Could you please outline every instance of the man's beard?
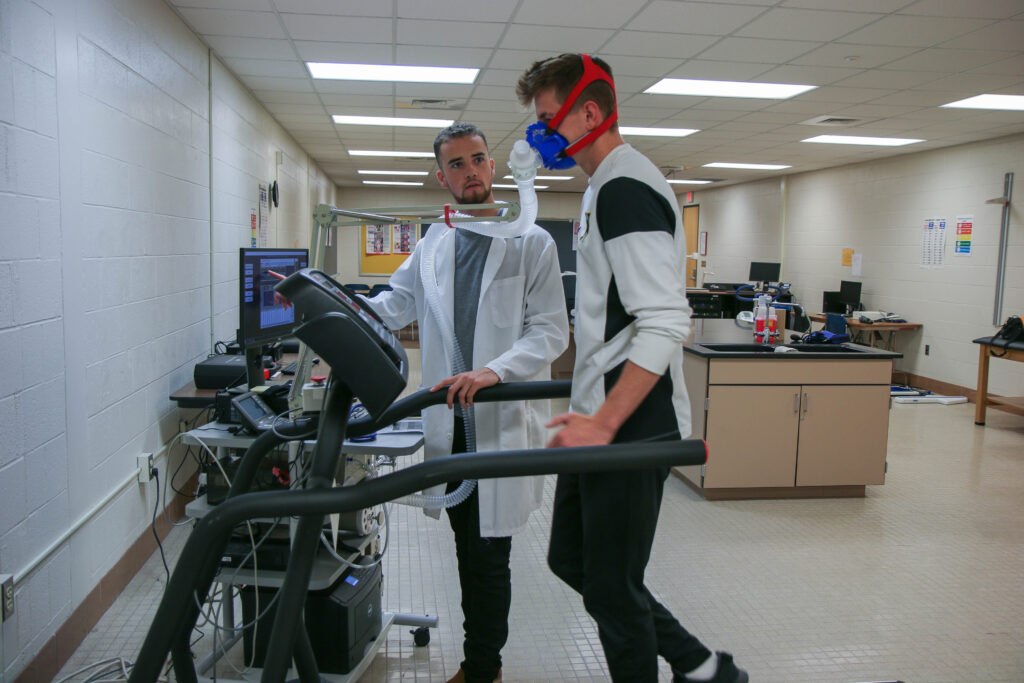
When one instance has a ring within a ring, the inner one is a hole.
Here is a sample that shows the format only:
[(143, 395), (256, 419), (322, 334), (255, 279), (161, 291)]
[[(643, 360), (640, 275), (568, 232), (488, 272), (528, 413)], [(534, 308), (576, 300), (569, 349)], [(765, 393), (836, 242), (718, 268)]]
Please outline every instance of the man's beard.
[(481, 182), (479, 187), (463, 191), (462, 194), (455, 197), (460, 204), (475, 204), (486, 203), (491, 194), (491, 188), (486, 184)]

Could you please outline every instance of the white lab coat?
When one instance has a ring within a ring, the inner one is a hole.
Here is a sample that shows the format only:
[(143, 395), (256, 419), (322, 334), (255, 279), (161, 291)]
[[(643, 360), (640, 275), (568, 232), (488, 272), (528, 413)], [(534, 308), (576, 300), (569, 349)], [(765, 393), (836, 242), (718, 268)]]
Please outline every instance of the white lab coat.
[[(568, 323), (556, 249), (552, 236), (535, 224), (518, 238), (493, 238), (483, 271), (473, 347), (472, 369), (488, 366), (503, 382), (550, 380), (550, 364), (568, 347)], [(442, 307), (449, 322), (454, 319), (454, 259), (455, 231), (443, 224), (434, 224), (389, 281), (393, 291), (381, 292), (369, 302), (391, 329), (397, 330), (418, 319), (422, 366), (422, 387), (431, 387), (452, 374), (438, 319), (430, 312), (420, 275), (420, 262), (426, 249), (436, 247), (434, 269)], [(547, 440), (545, 425), (550, 418), (549, 401), (475, 403), (477, 452), (544, 447)], [(542, 476), (479, 480), (480, 532), (483, 537), (507, 537), (522, 529), (542, 501)], [(453, 412), (445, 404), (424, 410), (425, 458), (450, 455), (453, 436)], [(426, 492), (433, 495), (443, 494), (443, 485)], [(437, 510), (427, 513), (440, 516)]]

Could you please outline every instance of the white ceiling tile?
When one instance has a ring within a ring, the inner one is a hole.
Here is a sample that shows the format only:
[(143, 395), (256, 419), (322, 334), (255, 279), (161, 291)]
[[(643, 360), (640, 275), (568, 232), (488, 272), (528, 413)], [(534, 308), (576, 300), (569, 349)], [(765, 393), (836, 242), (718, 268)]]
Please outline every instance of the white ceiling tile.
[(266, 76), (305, 79), (309, 79), (309, 74), (304, 65), (295, 59), (289, 61), (272, 59), (255, 59), (225, 58), (224, 62), (236, 75), (245, 76)]
[(369, 43), (391, 43), (393, 36), (392, 19), (366, 17), (334, 16), (303, 14), (281, 14), (281, 19), (290, 37), (296, 40), (305, 40), (339, 42), (350, 41)]
[(949, 75), (943, 78), (931, 80), (927, 83), (920, 84), (918, 88), (928, 90), (944, 90), (954, 92), (977, 94), (990, 93), (996, 90), (1012, 86), (1020, 82), (1022, 76), (1018, 75), (965, 73)]
[(715, 4), (661, 0), (655, 0), (625, 27), (630, 30), (649, 31), (675, 31), (679, 33), (706, 35), (727, 35), (756, 18), (766, 10), (762, 7), (733, 5), (721, 3)]
[(392, 108), (394, 103), (394, 98), (391, 94), (385, 95), (361, 95), (355, 100), (351, 95), (334, 93), (321, 93), (319, 96), (324, 105), (329, 107), (333, 105), (357, 106), (361, 107), (383, 109)]
[[(843, 37), (844, 42), (861, 43), (869, 45), (913, 46), (928, 47), (945, 42), (979, 28), (988, 22), (979, 20), (927, 17), (888, 16), (871, 25)], [(953, 45), (950, 47), (967, 47), (960, 45)]]
[(305, 14), (319, 14), (341, 16), (361, 16), (392, 17), (391, 3), (375, 2), (368, 2), (364, 0), (274, 0), (274, 4), (278, 12), (282, 13)]
[(665, 77), (698, 79), (707, 80), (730, 80), (743, 81), (750, 80), (766, 71), (769, 65), (744, 62), (710, 61), (699, 59), (687, 60), (681, 67), (668, 73)]
[(795, 65), (783, 65), (760, 74), (754, 81), (770, 83), (787, 83), (811, 85), (825, 85), (834, 83), (865, 72), (861, 69), (849, 69), (837, 67), (823, 67)]
[(1016, 15), (1023, 11), (1020, 0), (990, 0), (967, 2), (963, 0), (920, 0), (900, 10), (899, 14), (948, 17), (1000, 19), (1006, 19)]
[[(509, 69), (489, 68), (482, 72), (476, 81), (480, 85), (484, 85), (514, 87), (517, 81), (525, 69), (531, 63), (528, 61), (523, 61), (521, 68), (514, 69)], [(498, 50), (498, 53), (506, 52)]]
[(483, 68), (490, 60), (493, 50), (486, 48), (447, 47), (435, 46), (418, 46), (398, 45), (396, 49), (396, 63), (406, 65), (414, 65), (458, 67)]
[(479, 85), (474, 88), (472, 96), (472, 102), (487, 100), (505, 101), (511, 98), (514, 99), (514, 90), (508, 86), (489, 86)]
[(806, 39), (812, 36), (822, 42), (833, 40), (846, 35), (880, 18), (883, 15), (855, 12), (775, 8), (771, 10), (736, 32), (736, 35), (760, 38), (791, 39), (795, 40)]
[(509, 90), (506, 90), (506, 97), (500, 100), (494, 99), (495, 100), (474, 99), (467, 104), (466, 109), (474, 111), (511, 112), (520, 117), (526, 113), (521, 106), (515, 101), (513, 93)]
[(1019, 75), (1024, 74), (1024, 54), (1019, 54), (1012, 57), (980, 67), (972, 70), (973, 73), (994, 74)]
[(637, 57), (633, 56), (617, 55), (604, 57), (604, 53), (598, 53), (609, 65), (612, 70), (613, 77), (617, 82), (620, 76), (641, 76), (656, 79), (676, 68), (682, 63), (682, 58)]
[(478, 80), (482, 84), (485, 78), (489, 79), (486, 84), (494, 85), (494, 79), (503, 79), (510, 84), (514, 84), (521, 74), (531, 65), (535, 62), (553, 56), (550, 50), (522, 50), (496, 49), (487, 68)]
[(440, 17), (456, 18), (466, 22), (505, 22), (509, 20), (516, 3), (505, 0), (397, 0), (398, 17), (405, 19), (434, 19)]
[(268, 103), (264, 106), (274, 115), (290, 115), (295, 114), (328, 116), (323, 106), (318, 104), (302, 104), (286, 102), (278, 102), (276, 103)]
[(180, 12), (184, 19), (201, 35), (217, 35), (262, 38), (286, 38), (274, 13), (252, 11), (180, 8)]
[(859, 104), (846, 107), (834, 108), (833, 112), (840, 117), (844, 117), (875, 120), (884, 118), (904, 115), (917, 111), (921, 107), (916, 105), (899, 105), (867, 104)]
[(308, 78), (282, 78), (269, 76), (247, 75), (240, 75), (239, 78), (253, 91), (267, 90), (282, 91), (292, 93), (309, 93), (313, 92), (312, 84)]
[[(693, 56), (716, 42), (717, 38), (709, 36), (684, 35), (665, 33), (622, 31), (601, 48), (601, 55), (626, 55), (648, 57), (659, 57), (681, 59)], [(609, 60), (614, 68), (614, 63)]]
[(564, 26), (606, 28), (619, 28), (645, 5), (648, 0), (559, 0), (555, 2), (548, 0), (523, 0), (513, 19), (515, 23), (554, 26)]
[(959, 72), (1001, 61), (1012, 53), (983, 50), (970, 50), (939, 48), (928, 48), (914, 54), (887, 64), (885, 68), (927, 71), (952, 72)]
[(322, 41), (297, 41), (292, 41), (302, 61), (324, 62), (389, 64), (394, 63), (392, 45), (385, 43), (365, 43)]
[(865, 71), (838, 82), (837, 86), (844, 87), (879, 88), (884, 89), (903, 89), (918, 86), (936, 80), (936, 74), (928, 72), (892, 70), (880, 69)]
[(458, 100), (466, 100), (472, 93), (473, 85), (426, 83), (395, 83), (395, 96), (406, 98), (410, 97), (425, 98), (436, 98)]
[(899, 46), (873, 46), (838, 42), (829, 44), (793, 60), (793, 64), (823, 66), (832, 66), (852, 68), (875, 68), (911, 54), (919, 49), (915, 47)]
[(315, 93), (311, 92), (307, 93), (298, 93), (273, 89), (251, 88), (255, 97), (260, 101), (264, 103), (292, 103), (314, 105), (320, 103), (319, 96)]
[[(857, 2), (841, 3), (843, 10), (881, 13), (886, 14), (896, 11), (913, 3), (916, 0), (857, 0)], [(786, 0), (780, 4), (784, 7), (826, 10), (834, 10), (837, 6), (836, 0)]]
[(474, 47), (494, 47), (498, 42), (505, 28), (505, 24), (495, 23), (421, 20), (416, 19), (398, 19), (397, 36), (399, 44)]
[(393, 95), (394, 84), (385, 82), (373, 82), (317, 79), (312, 81), (313, 87), (317, 92), (324, 93), (344, 94), (353, 96), (370, 95)]
[(716, 60), (750, 62), (774, 64), (787, 62), (821, 46), (819, 42), (762, 39), (748, 38), (730, 38), (724, 39), (710, 47), (699, 55), (700, 60)]
[(205, 41), (221, 59), (231, 58), (295, 59), (295, 52), (289, 41), (281, 39), (270, 39), (246, 38), (231, 36), (208, 36)]
[(500, 47), (506, 49), (548, 51), (553, 56), (562, 52), (567, 44), (573, 45), (575, 49), (588, 53), (596, 50), (613, 35), (613, 31), (605, 29), (530, 25), (524, 24), (511, 24), (501, 42)]
[(1024, 42), (1024, 21), (1006, 21), (987, 25), (952, 39), (942, 45), (944, 47), (964, 49), (1003, 50), (1020, 51)]
[(895, 91), (884, 89), (825, 86), (800, 95), (801, 100), (826, 103), (858, 103), (872, 101), (890, 94)]

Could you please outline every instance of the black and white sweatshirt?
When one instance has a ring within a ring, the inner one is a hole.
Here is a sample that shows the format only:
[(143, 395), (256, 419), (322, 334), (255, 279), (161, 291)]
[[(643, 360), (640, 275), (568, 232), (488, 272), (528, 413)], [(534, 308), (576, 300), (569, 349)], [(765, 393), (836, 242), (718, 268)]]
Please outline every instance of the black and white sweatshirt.
[(684, 265), (685, 237), (677, 200), (660, 171), (649, 159), (626, 143), (611, 151), (597, 168), (583, 197), (578, 244), (575, 332), (576, 354), (571, 401), (572, 411), (588, 414), (596, 412), (620, 375), (626, 360), (662, 377), (635, 412), (618, 431), (616, 442), (687, 437), (691, 432), (689, 402), (682, 376), (682, 344), (689, 337), (691, 310), (686, 299)]

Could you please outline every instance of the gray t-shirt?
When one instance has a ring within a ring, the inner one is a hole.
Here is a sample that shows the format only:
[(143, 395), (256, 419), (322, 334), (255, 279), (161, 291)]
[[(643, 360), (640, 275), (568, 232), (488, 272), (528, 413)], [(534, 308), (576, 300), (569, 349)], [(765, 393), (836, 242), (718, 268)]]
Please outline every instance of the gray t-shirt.
[(456, 339), (462, 352), (464, 363), (463, 371), (473, 370), (473, 355), (475, 324), (480, 300), (482, 277), (484, 268), (491, 244), (492, 237), (456, 228), (455, 243), (454, 305), (454, 330)]

